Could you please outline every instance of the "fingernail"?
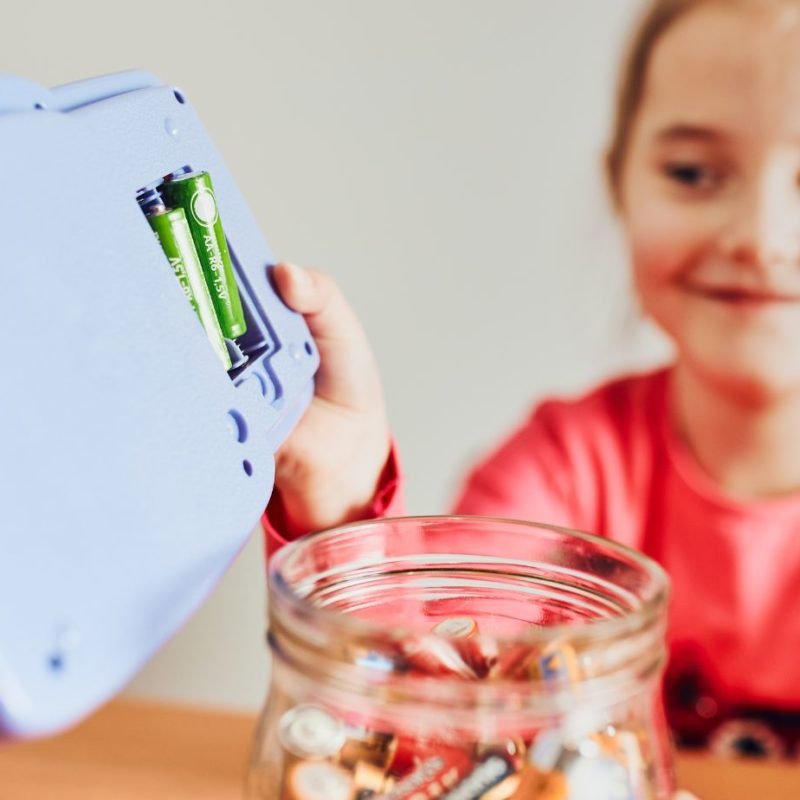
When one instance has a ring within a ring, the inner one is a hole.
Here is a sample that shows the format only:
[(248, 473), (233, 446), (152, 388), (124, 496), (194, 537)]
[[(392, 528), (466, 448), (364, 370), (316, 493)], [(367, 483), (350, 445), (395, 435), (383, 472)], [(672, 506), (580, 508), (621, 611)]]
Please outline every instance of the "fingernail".
[(312, 281), (307, 271), (292, 263), (287, 263), (286, 266), (290, 274), (291, 279), (299, 290), (304, 291), (310, 287)]

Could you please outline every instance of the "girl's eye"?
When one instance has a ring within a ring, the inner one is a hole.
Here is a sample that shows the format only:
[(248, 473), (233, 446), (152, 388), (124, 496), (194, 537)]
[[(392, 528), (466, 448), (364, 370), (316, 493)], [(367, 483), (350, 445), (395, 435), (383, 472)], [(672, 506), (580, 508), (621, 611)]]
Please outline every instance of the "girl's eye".
[(723, 180), (720, 172), (705, 165), (697, 163), (685, 162), (667, 163), (664, 168), (664, 173), (668, 179), (689, 189), (708, 190), (715, 188)]

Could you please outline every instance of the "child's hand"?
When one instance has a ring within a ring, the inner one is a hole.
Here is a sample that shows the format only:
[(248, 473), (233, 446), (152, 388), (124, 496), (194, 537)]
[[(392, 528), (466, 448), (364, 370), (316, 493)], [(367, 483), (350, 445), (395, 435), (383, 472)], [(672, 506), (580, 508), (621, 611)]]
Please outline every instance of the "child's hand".
[(306, 530), (315, 530), (354, 520), (370, 504), (390, 451), (390, 435), (379, 373), (363, 328), (337, 286), (328, 275), (289, 264), (279, 264), (274, 271), (274, 279), (283, 301), (304, 316), (319, 350), (321, 363), (316, 378), (315, 396), (305, 415), (276, 455), (276, 485), (288, 516), (295, 525)]

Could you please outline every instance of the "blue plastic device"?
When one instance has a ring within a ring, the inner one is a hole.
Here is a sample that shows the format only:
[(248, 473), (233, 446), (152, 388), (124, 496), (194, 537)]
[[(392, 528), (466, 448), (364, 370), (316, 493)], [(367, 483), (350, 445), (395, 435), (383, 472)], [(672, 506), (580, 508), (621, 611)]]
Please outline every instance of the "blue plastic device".
[[(255, 527), (273, 489), (275, 451), (310, 402), (319, 355), (303, 321), (279, 300), (269, 282), (270, 251), (240, 192), (185, 96), (146, 73), (132, 71), (49, 89), (15, 77), (0, 76), (0, 224), (2, 231), (0, 337), (3, 356), (0, 393), (0, 736), (41, 736), (74, 723), (118, 691), (203, 601)], [(137, 190), (184, 166), (211, 173), (244, 304), (249, 331), (240, 342), (249, 362), (229, 375), (215, 354), (136, 201)]]

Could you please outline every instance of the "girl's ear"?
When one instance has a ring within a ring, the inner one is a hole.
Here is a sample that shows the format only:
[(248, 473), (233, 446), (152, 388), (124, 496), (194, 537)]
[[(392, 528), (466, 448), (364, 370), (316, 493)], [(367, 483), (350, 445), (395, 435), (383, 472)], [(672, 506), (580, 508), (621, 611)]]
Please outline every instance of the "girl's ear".
[(618, 216), (622, 210), (620, 182), (621, 177), (619, 166), (616, 162), (614, 150), (612, 146), (608, 146), (601, 156), (601, 171), (603, 175), (606, 188), (612, 208)]

